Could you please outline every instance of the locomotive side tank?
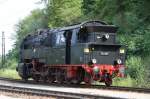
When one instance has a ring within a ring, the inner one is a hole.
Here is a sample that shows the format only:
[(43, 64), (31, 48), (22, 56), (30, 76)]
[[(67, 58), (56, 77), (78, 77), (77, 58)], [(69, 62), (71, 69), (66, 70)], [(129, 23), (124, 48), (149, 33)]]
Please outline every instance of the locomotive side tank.
[(118, 28), (113, 25), (109, 25), (101, 21), (87, 21), (82, 23), (66, 27), (54, 29), (50, 29), (40, 30), (33, 34), (27, 36), (22, 42), (20, 48), (20, 60), (17, 69), (20, 76), (26, 81), (30, 77), (37, 81), (43, 80), (48, 82), (69, 83), (82, 83), (80, 82), (91, 83), (94, 79), (95, 81), (104, 82), (109, 87), (112, 83), (112, 78), (117, 76), (122, 77), (124, 76), (125, 62), (125, 50), (124, 46), (119, 44), (116, 40), (116, 32)]

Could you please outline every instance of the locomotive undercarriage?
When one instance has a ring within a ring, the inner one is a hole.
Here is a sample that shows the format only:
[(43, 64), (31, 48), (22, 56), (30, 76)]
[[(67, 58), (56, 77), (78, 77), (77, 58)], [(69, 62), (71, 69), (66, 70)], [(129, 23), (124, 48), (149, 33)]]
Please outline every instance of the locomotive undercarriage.
[(23, 65), (19, 66), (18, 65), (19, 73), (22, 79), (26, 81), (30, 78), (31, 78), (37, 82), (42, 81), (42, 82), (55, 83), (59, 83), (76, 84), (80, 84), (83, 80), (84, 82), (84, 76), (83, 78), (84, 72), (84, 71), (82, 67), (80, 66), (81, 67), (76, 67), (72, 66), (68, 68), (67, 66), (63, 65), (63, 67), (59, 66), (48, 66), (39, 64), (35, 66), (31, 63), (24, 63)]
[(95, 74), (92, 70), (93, 67), (89, 67), (88, 65), (75, 65), (77, 66), (69, 65), (53, 65), (53, 66), (42, 64), (44, 63), (36, 63), (36, 65), (31, 63), (24, 63), (23, 65), (19, 66), (18, 65), (18, 69), (22, 69), (23, 70), (19, 70), (20, 76), (21, 76), (23, 80), (27, 81), (30, 78), (37, 82), (43, 82), (52, 83), (56, 83), (63, 84), (61, 83), (70, 84), (81, 84), (79, 83), (83, 82), (89, 85), (92, 84), (93, 81), (104, 82), (106, 86), (110, 86), (112, 83), (112, 74), (111, 74), (104, 70), (103, 72), (102, 70), (102, 74), (96, 73)]

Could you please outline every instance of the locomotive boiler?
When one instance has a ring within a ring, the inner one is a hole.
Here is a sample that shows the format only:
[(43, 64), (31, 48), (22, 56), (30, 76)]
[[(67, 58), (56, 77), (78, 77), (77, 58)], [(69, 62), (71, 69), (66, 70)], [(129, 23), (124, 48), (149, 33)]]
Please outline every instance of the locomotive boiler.
[(113, 25), (109, 25), (104, 22), (100, 21), (87, 21), (81, 23), (61, 28), (39, 30), (35, 33), (30, 34), (24, 38), (20, 46), (19, 58), (19, 62), (17, 68), (18, 73), (22, 79), (27, 80), (30, 78), (34, 79), (36, 81), (44, 81), (50, 83), (67, 83), (80, 84), (81, 82), (85, 83), (90, 84), (94, 81), (104, 82), (107, 86), (111, 86), (113, 77), (124, 77), (125, 63), (125, 49), (123, 45), (119, 44), (116, 40), (116, 32), (118, 28)]

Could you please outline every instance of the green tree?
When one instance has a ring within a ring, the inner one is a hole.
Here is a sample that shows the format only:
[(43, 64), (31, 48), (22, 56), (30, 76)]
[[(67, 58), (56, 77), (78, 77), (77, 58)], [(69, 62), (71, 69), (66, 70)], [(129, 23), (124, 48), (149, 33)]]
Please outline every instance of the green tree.
[(96, 0), (83, 0), (82, 7), (83, 14), (88, 16), (93, 13), (90, 12), (94, 12), (93, 11), (95, 7), (94, 4), (95, 6)]
[(16, 43), (18, 47), (20, 41), (22, 41), (22, 39), (30, 33), (34, 33), (37, 29), (44, 28), (48, 28), (48, 18), (46, 14), (45, 15), (44, 10), (38, 9), (37, 9), (33, 11), (32, 10), (31, 14), (24, 19), (19, 22), (16, 26), (16, 33), (17, 41)]
[(74, 22), (78, 22), (78, 19), (81, 15), (81, 0), (47, 0), (46, 5), (46, 12), (48, 13), (49, 19), (49, 27), (56, 27), (61, 26), (68, 25)]
[(48, 18), (46, 14), (45, 15), (44, 10), (40, 9), (35, 9), (37, 10), (33, 10), (30, 15), (26, 17), (22, 20), (16, 25), (16, 41), (13, 49), (8, 53), (7, 57), (8, 61), (12, 59), (15, 59), (16, 61), (18, 60), (20, 44), (25, 36), (26, 36), (31, 33), (34, 33), (37, 29), (44, 28), (48, 28)]

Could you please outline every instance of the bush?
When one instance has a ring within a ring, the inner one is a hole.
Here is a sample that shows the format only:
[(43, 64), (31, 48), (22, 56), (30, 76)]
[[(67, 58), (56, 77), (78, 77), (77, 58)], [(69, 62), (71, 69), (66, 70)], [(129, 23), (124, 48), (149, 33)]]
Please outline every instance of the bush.
[(145, 67), (142, 63), (142, 61), (143, 61), (141, 57), (137, 56), (131, 56), (131, 58), (130, 56), (126, 62), (127, 70), (126, 69), (126, 74), (130, 76), (131, 78), (132, 79), (136, 81), (134, 85), (135, 86), (142, 87), (140, 86), (145, 86), (145, 74), (146, 76), (145, 71)]

